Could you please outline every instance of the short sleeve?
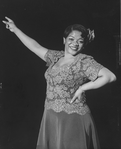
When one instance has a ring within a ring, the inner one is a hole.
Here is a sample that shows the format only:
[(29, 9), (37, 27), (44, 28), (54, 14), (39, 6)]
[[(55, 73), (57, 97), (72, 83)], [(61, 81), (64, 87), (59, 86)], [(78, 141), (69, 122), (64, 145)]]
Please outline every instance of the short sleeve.
[(94, 57), (89, 56), (86, 56), (82, 61), (82, 68), (84, 73), (87, 77), (89, 80), (93, 81), (97, 78), (99, 71), (104, 67), (92, 58)]
[(64, 51), (48, 50), (46, 53), (44, 59), (45, 57), (46, 62), (46, 66), (50, 66), (51, 64), (55, 62), (60, 58), (63, 56), (64, 52)]

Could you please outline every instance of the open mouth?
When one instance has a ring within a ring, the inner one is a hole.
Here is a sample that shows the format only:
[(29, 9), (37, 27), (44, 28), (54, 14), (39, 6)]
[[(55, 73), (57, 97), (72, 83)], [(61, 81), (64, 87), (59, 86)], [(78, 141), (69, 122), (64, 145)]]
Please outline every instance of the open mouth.
[(70, 46), (71, 49), (75, 51), (79, 50), (78, 49), (78, 47), (74, 47)]

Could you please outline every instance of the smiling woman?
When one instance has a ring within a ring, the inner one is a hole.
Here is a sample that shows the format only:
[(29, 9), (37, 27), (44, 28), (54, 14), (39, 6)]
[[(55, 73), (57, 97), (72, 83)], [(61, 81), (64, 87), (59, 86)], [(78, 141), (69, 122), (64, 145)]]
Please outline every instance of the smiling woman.
[(71, 53), (73, 55), (77, 55), (75, 54), (81, 50), (83, 46), (84, 40), (81, 36), (82, 33), (78, 31), (72, 31), (66, 39), (64, 37), (65, 51), (67, 53)]
[(45, 73), (45, 77), (47, 82), (47, 88), (43, 118), (42, 118), (37, 144), (37, 149), (98, 149), (100, 148), (96, 131), (90, 110), (86, 103), (85, 93), (87, 90), (96, 89), (101, 87), (108, 83), (115, 81), (116, 79), (115, 75), (111, 71), (95, 61), (93, 57), (85, 54), (80, 53), (84, 49), (86, 45), (94, 39), (94, 31), (90, 31), (90, 30), (81, 25), (77, 24), (70, 26), (65, 30), (64, 35), (64, 41), (65, 47), (64, 51), (53, 50), (47, 49), (43, 47), (33, 39), (28, 36), (21, 31), (14, 23), (10, 18), (6, 17), (7, 21), (2, 22), (6, 24), (6, 28), (8, 29), (16, 35), (26, 47), (37, 55), (43, 60), (47, 63), (48, 68)]

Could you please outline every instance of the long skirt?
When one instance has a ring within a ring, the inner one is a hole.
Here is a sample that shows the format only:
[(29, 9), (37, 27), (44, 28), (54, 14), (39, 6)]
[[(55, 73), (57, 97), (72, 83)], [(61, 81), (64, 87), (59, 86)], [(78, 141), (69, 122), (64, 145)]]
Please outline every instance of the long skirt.
[(93, 122), (91, 114), (89, 112), (84, 115), (81, 115), (76, 113), (68, 114), (63, 111), (58, 113), (52, 110), (52, 109), (46, 110), (45, 108), (42, 120), (38, 138), (37, 147), (36, 149), (100, 149), (96, 131), (95, 129), (94, 122)]

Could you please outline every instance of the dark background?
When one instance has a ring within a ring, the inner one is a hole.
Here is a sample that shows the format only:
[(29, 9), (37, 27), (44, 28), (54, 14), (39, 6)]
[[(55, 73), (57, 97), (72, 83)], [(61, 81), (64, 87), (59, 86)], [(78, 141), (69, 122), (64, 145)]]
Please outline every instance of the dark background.
[(69, 25), (79, 23), (91, 29), (94, 29), (96, 38), (85, 50), (84, 53), (91, 55), (99, 62), (116, 74), (117, 80), (115, 83), (109, 84), (97, 90), (87, 92), (87, 102), (92, 112), (97, 129), (101, 145), (101, 149), (117, 149), (121, 148), (120, 142), (121, 138), (120, 132), (121, 126), (120, 104), (121, 90), (121, 80), (120, 76), (121, 72), (119, 43), (120, 41), (119, 37), (120, 33), (120, 0), (0, 0), (0, 83), (2, 83), (2, 87), (0, 89), (0, 149), (35, 149), (41, 120), (43, 112), (46, 87), (46, 82), (44, 78), (44, 73), (46, 69), (45, 63), (37, 56), (26, 48), (13, 33), (6, 29), (4, 24), (2, 22), (5, 16), (9, 16), (22, 31), (37, 41), (43, 46), (50, 49), (61, 50), (63, 49), (63, 30)]

